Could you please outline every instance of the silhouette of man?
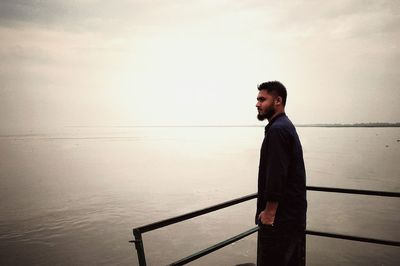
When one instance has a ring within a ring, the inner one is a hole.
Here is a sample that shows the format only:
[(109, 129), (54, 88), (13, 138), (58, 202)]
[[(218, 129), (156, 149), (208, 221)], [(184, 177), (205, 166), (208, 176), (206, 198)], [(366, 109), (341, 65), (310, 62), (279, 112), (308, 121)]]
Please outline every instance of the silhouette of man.
[(270, 122), (265, 128), (265, 136), (261, 147), (258, 180), (258, 188), (257, 209), (255, 220), (259, 227), (257, 243), (257, 266), (268, 265), (276, 266), (291, 265), (304, 265), (304, 247), (303, 243), (305, 236), (307, 203), (306, 198), (306, 178), (302, 147), (296, 129), (285, 113), (287, 93), (285, 86), (277, 81), (269, 81), (258, 86), (257, 104), (258, 114), (257, 118), (261, 121), (266, 119)]

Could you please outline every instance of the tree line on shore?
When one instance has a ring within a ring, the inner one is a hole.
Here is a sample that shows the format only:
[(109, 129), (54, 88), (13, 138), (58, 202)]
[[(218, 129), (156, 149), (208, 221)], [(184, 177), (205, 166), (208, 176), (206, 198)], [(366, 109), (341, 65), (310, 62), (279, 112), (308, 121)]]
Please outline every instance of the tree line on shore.
[(400, 127), (400, 122), (396, 123), (387, 123), (377, 122), (374, 122), (370, 123), (356, 123), (348, 124), (336, 123), (328, 124), (323, 123), (319, 124), (299, 124), (295, 126), (302, 127)]

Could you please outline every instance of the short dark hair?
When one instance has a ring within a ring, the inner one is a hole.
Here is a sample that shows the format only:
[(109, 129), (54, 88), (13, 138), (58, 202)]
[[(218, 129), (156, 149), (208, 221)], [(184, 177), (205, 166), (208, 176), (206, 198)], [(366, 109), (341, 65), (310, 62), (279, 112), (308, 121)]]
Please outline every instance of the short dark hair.
[(261, 90), (265, 90), (269, 93), (273, 94), (276, 96), (281, 96), (282, 98), (283, 106), (287, 105), (286, 104), (287, 95), (287, 91), (285, 87), (281, 82), (277, 81), (269, 81), (263, 83), (258, 86), (258, 90), (261, 91)]

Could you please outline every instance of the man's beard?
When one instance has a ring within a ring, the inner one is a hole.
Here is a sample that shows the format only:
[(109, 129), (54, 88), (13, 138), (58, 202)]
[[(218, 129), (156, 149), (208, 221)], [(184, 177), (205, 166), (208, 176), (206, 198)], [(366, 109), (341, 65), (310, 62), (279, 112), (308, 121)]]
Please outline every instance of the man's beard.
[(264, 119), (268, 119), (269, 120), (276, 112), (275, 108), (273, 107), (270, 108), (266, 111), (268, 112), (261, 114), (260, 112), (257, 116), (257, 119), (261, 121), (266, 120)]

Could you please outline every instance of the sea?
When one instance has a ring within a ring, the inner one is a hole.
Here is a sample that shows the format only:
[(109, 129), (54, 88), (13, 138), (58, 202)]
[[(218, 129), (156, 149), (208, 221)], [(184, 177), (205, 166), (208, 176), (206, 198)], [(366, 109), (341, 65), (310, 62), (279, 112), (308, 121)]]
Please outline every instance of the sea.
[[(130, 243), (133, 228), (196, 210), (256, 192), (259, 151), (264, 132), (263, 126), (189, 127), (83, 127), (77, 126), (23, 133), (0, 134), (0, 265), (139, 265), (135, 246)], [(400, 192), (400, 128), (314, 127), (297, 127), (303, 147), (308, 186), (319, 186)], [(354, 195), (308, 191), (307, 229), (389, 240), (400, 241), (400, 199), (375, 196)], [(165, 265), (254, 227), (255, 199), (243, 203), (144, 234), (143, 241), (148, 265)], [(307, 236), (306, 257), (307, 265), (400, 265), (400, 247), (388, 246), (314, 236)], [(256, 234), (253, 234), (197, 260), (188, 265), (238, 265), (256, 262)]]

